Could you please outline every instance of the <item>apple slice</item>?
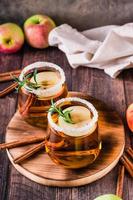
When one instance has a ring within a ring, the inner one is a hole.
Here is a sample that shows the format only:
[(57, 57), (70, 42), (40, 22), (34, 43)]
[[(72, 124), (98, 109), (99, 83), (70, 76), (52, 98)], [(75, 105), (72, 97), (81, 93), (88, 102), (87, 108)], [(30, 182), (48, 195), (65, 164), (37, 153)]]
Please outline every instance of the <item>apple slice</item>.
[[(44, 72), (37, 73), (36, 78), (36, 80), (39, 86), (41, 86), (45, 88), (49, 88), (57, 84), (59, 80), (59, 77), (57, 72), (46, 71)], [(30, 82), (35, 83), (34, 77), (33, 76), (30, 80)]]
[(129, 106), (126, 112), (126, 117), (129, 128), (133, 133), (133, 103), (130, 105)]
[(103, 195), (96, 198), (93, 200), (123, 200), (121, 198), (113, 194), (105, 194), (107, 195)]
[[(78, 128), (81, 128), (85, 126), (90, 122), (91, 118), (91, 113), (86, 107), (80, 106), (71, 106), (67, 108), (62, 111), (70, 111), (71, 109), (71, 113), (70, 113), (72, 121), (75, 123), (72, 124), (67, 122), (60, 116), (58, 120), (58, 125), (65, 130), (68, 130), (64, 132), (66, 133), (65, 134), (72, 136), (78, 137), (76, 136), (81, 136), (80, 132), (79, 134), (78, 132)], [(90, 129), (92, 130), (88, 130), (88, 128), (83, 135), (90, 133), (88, 132), (92, 133), (95, 130), (96, 126), (92, 128)], [(70, 130), (74, 128), (76, 130), (74, 133)]]

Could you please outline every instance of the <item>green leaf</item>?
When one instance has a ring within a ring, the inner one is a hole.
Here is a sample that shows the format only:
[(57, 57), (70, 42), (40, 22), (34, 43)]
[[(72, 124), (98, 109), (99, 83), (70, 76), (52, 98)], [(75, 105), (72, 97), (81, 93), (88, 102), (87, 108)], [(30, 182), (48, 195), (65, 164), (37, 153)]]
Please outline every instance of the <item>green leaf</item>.
[(30, 78), (31, 78), (32, 74), (31, 73), (27, 74), (24, 78), (26, 80)]
[(33, 74), (34, 78), (34, 80), (37, 86), (37, 81), (36, 77), (37, 73), (37, 69), (35, 69)]
[(58, 113), (58, 115), (62, 117), (64, 121), (67, 121), (65, 122), (73, 124), (74, 123), (71, 118), (71, 115), (70, 114), (72, 110), (70, 110), (63, 112), (61, 108), (60, 107), (58, 108), (54, 105), (53, 98), (51, 101), (51, 106), (48, 112), (53, 113)]
[[(32, 75), (32, 73), (27, 74), (24, 78), (23, 81), (20, 81), (18, 77), (16, 77), (11, 74), (14, 80), (14, 81), (18, 83), (18, 85), (17, 92), (22, 86), (23, 88), (24, 84), (27, 84), (29, 88), (33, 89), (37, 89), (41, 87), (38, 85), (37, 84), (36, 78), (37, 70), (36, 68), (33, 73), (34, 78), (35, 82), (36, 83), (31, 83), (29, 79)], [(27, 90), (32, 91), (30, 89)]]

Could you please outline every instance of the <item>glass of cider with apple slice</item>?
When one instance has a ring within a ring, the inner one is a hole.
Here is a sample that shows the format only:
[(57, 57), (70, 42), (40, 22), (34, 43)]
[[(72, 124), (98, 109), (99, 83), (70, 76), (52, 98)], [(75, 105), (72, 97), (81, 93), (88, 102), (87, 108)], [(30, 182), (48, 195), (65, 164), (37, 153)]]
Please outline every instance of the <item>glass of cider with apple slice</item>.
[(100, 152), (101, 148), (101, 141), (99, 136), (98, 127), (98, 112), (92, 104), (86, 100), (76, 97), (70, 97), (64, 98), (59, 100), (52, 105), (48, 113), (48, 135), (46, 139), (46, 150), (49, 155), (54, 162), (68, 168), (74, 169), (78, 168), (85, 167), (94, 162), (98, 156)]
[(24, 120), (26, 121), (32, 125), (44, 128), (48, 127), (47, 126), (47, 114), (48, 110), (50, 107), (52, 98), (55, 102), (56, 101), (67, 96), (68, 92), (67, 87), (65, 80), (65, 76), (64, 71), (60, 67), (55, 64), (47, 62), (36, 62), (24, 68), (21, 73), (19, 78), (18, 83), (20, 87), (19, 89), (18, 106), (19, 112)]

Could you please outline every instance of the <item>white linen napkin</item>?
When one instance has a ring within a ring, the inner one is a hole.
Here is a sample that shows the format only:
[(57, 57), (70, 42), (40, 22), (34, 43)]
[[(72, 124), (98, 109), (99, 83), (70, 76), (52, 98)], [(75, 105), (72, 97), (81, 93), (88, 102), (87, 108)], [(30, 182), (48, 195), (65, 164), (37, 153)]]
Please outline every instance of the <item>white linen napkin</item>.
[(50, 46), (56, 46), (66, 54), (68, 60), (71, 67), (76, 68), (79, 66), (93, 67), (94, 68), (102, 69), (109, 75), (114, 78), (124, 69), (133, 68), (133, 23), (129, 23), (122, 26), (111, 25), (92, 29), (81, 32), (78, 31), (67, 24), (60, 25), (52, 30), (49, 35), (49, 42)]

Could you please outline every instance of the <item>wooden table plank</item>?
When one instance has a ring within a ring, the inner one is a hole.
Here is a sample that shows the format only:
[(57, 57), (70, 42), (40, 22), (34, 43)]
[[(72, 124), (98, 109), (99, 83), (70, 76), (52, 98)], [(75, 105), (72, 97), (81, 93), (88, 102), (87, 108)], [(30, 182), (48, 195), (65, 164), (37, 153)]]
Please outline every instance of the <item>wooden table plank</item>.
[[(129, 69), (131, 70), (127, 70), (123, 72), (124, 88), (125, 92), (126, 108), (126, 110), (128, 106), (132, 103), (133, 103), (133, 69)], [(133, 182), (132, 178), (128, 175), (125, 177), (125, 181), (126, 189), (124, 189), (124, 195), (125, 199), (132, 199), (133, 197), (133, 190), (130, 188), (133, 188)], [(127, 144), (132, 146), (133, 148), (133, 133), (131, 133), (131, 132), (127, 126), (126, 122), (125, 125), (126, 129), (125, 128), (126, 134), (126, 138)], [(126, 121), (126, 117), (125, 120)]]
[[(90, 69), (83, 67), (72, 71), (72, 90), (75, 90), (88, 93), (92, 96), (93, 96), (103, 101), (107, 104), (113, 109), (117, 111), (122, 118), (123, 116), (123, 112), (125, 109), (125, 98), (124, 93), (123, 80), (120, 75), (120, 79), (112, 79), (102, 71), (100, 70), (94, 69)], [(74, 198), (81, 199), (79, 200), (85, 199), (86, 195), (88, 199), (93, 200), (96, 196), (107, 193), (115, 193), (116, 184), (117, 178), (116, 180), (117, 174), (117, 167), (115, 167), (115, 169), (107, 175), (100, 180), (93, 183), (91, 185), (80, 188), (78, 188), (76, 193), (76, 195), (74, 191)]]
[[(7, 125), (13, 115), (15, 111), (16, 105), (16, 94), (10, 94), (3, 98), (0, 98), (0, 128), (1, 126), (0, 133), (0, 142), (3, 142), (4, 140), (6, 128)], [(5, 151), (0, 151), (0, 198), (1, 200), (5, 200), (8, 188), (8, 184), (10, 177), (9, 162)], [(4, 72), (13, 70), (14, 69), (18, 69), (21, 65), (22, 55), (22, 51), (19, 52), (19, 53), (12, 55), (8, 55), (0, 54), (0, 72)], [(4, 84), (0, 84), (0, 90), (1, 90), (9, 84), (10, 83), (2, 83)]]

